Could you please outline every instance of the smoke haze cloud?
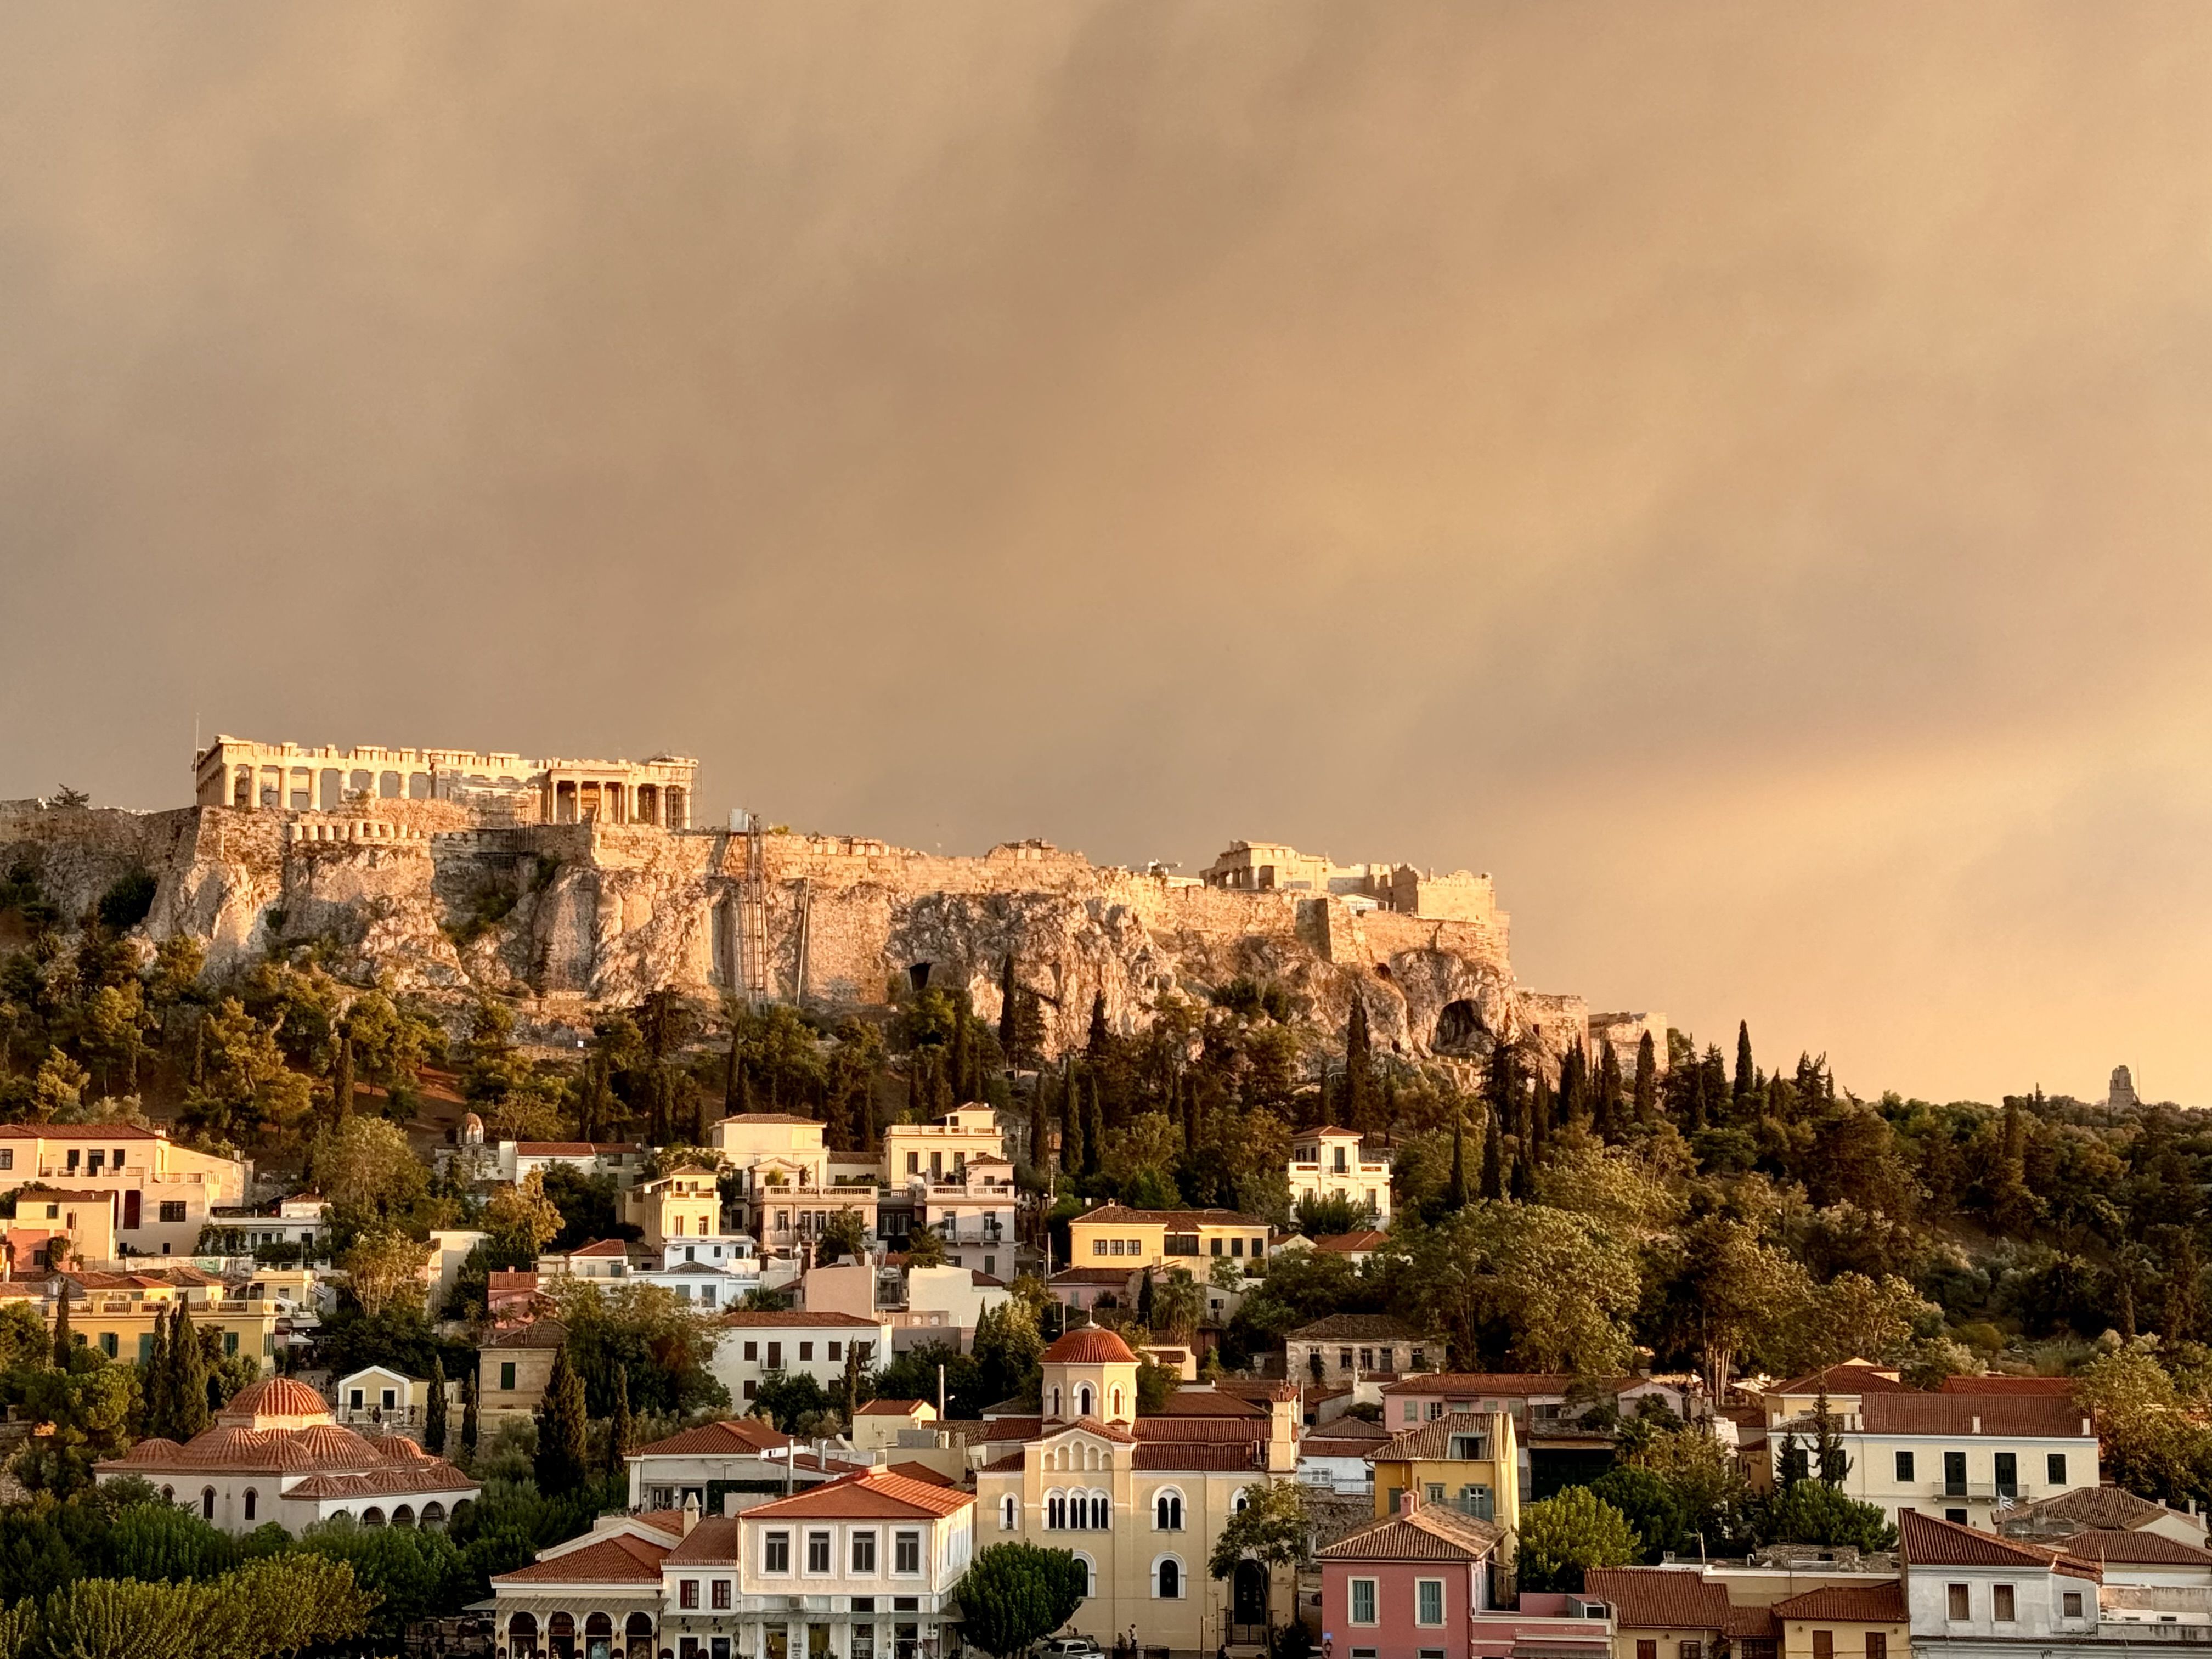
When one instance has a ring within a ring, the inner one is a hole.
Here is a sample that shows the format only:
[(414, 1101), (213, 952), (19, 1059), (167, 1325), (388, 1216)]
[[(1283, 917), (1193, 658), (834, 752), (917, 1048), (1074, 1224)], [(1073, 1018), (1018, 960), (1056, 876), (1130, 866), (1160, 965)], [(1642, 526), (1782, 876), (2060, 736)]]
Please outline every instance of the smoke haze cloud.
[(1497, 873), (1526, 982), (1669, 1015), (1723, 1045), (1743, 1015), (1770, 1064), (1825, 1046), (1848, 1087), (1988, 1097), (2032, 1085), (2093, 1093), (2123, 1060), (2150, 1095), (2212, 1101), (2212, 1057), (2189, 1033), (2212, 992), (2212, 674), (2204, 626), (2212, 576), (2212, 13), (2162, 6), (1115, 5), (16, 5), (0, 16), (0, 796), (77, 784), (112, 804), (180, 804), (192, 725), (264, 738), (702, 757), (708, 808), (963, 851), (1037, 834), (1108, 860), (1203, 862), (1231, 836)]

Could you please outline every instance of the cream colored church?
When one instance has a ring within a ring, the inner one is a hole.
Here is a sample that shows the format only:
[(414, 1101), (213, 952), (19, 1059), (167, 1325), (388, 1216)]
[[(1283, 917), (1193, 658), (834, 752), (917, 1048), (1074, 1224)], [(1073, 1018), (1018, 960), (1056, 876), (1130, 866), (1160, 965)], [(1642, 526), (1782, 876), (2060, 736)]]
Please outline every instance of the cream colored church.
[(1295, 1477), (1299, 1429), (1297, 1390), (1283, 1384), (1254, 1399), (1201, 1389), (1173, 1395), (1167, 1414), (1139, 1417), (1135, 1411), (1138, 1359), (1118, 1335), (1100, 1327), (1084, 1327), (1059, 1338), (1043, 1354), (1042, 1413), (986, 1418), (982, 1462), (976, 1471), (975, 1547), (1016, 1540), (1069, 1551), (1089, 1569), (1091, 1594), (1071, 1622), (1104, 1644), (1134, 1630), (1140, 1645), (1209, 1653), (1223, 1644), (1260, 1640), (1269, 1620), (1279, 1625), (1294, 1613), (1292, 1577), (1248, 1563), (1227, 1583), (1209, 1578), (1206, 1562), (1224, 1526), (1254, 1486)]

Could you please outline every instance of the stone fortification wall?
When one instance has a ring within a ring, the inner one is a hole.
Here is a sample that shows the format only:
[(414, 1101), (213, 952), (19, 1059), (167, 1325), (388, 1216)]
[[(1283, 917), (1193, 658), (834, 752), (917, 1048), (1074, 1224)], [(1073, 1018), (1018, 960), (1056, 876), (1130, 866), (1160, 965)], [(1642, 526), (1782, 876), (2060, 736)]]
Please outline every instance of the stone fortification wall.
[[(368, 812), (289, 813), (207, 807), (152, 815), (0, 806), (0, 859), (14, 842), (39, 861), (64, 906), (82, 909), (121, 872), (141, 865), (159, 878), (148, 939), (181, 930), (207, 941), (214, 971), (234, 969), (273, 946), (320, 941), (335, 970), (437, 994), (507, 994), (535, 1006), (547, 1021), (579, 1018), (590, 1004), (630, 1004), (664, 985), (709, 1000), (738, 990), (750, 847), (744, 835), (597, 823), (454, 828), (385, 808), (447, 808), (447, 802), (375, 802)], [(859, 838), (763, 836), (759, 895), (770, 995), (826, 1008), (883, 1006), (891, 979), (927, 961), (935, 985), (967, 987), (981, 1016), (998, 1016), (1000, 967), (1011, 951), (1024, 984), (1041, 996), (1054, 1051), (1084, 1042), (1095, 995), (1120, 1030), (1141, 1030), (1165, 997), (1201, 998), (1240, 976), (1281, 986), (1303, 1018), (1340, 1033), (1355, 996), (1364, 1001), (1376, 1046), (1414, 1058), (1442, 1051), (1474, 1057), (1539, 1025), (1547, 1048), (1588, 1030), (1580, 999), (1535, 997), (1514, 985), (1502, 923), (1353, 911), (1340, 897), (1203, 887), (1107, 866), (1042, 843), (1009, 843), (978, 858), (941, 857)]]

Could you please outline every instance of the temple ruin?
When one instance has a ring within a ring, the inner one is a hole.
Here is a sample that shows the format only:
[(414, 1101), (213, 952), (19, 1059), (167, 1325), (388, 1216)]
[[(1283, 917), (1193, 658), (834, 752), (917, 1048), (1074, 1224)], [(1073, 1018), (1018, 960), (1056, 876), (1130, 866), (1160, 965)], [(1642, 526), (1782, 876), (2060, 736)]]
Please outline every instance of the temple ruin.
[(641, 761), (525, 757), (517, 754), (454, 750), (264, 744), (220, 734), (195, 759), (195, 799), (199, 805), (281, 811), (337, 813), (387, 800), (443, 800), (465, 809), (472, 823), (489, 826), (598, 822), (683, 830), (688, 828), (699, 765), (695, 758), (660, 753)]

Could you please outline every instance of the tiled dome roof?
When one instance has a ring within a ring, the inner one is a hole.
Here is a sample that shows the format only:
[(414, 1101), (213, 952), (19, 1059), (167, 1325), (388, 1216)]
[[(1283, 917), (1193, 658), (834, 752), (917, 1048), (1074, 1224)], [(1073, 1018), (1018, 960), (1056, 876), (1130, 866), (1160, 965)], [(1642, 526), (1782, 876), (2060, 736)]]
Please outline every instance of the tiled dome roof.
[(1042, 1355), (1042, 1364), (1137, 1364), (1135, 1356), (1122, 1340), (1112, 1331), (1098, 1326), (1086, 1326), (1069, 1332), (1054, 1341)]
[(380, 1458), (388, 1462), (408, 1463), (430, 1461), (429, 1455), (414, 1440), (404, 1435), (391, 1435), (375, 1443), (374, 1449)]
[(316, 1390), (293, 1378), (276, 1376), (248, 1385), (232, 1398), (216, 1419), (220, 1423), (255, 1425), (263, 1419), (314, 1419), (330, 1421), (330, 1407)]
[(131, 1462), (149, 1464), (174, 1462), (180, 1455), (181, 1447), (174, 1441), (160, 1437), (140, 1441), (131, 1447), (127, 1455)]

